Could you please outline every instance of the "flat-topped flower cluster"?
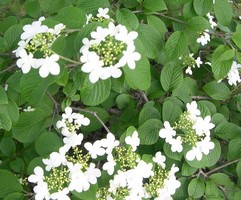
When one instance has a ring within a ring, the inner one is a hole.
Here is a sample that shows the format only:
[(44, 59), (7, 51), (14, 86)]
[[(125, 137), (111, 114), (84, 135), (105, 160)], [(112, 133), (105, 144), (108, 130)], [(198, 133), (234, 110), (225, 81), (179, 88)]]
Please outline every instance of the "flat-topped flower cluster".
[(42, 160), (45, 166), (45, 170), (38, 165), (34, 170), (34, 174), (29, 176), (28, 181), (36, 184), (34, 188), (35, 196), (35, 200), (52, 199), (70, 199), (70, 192), (75, 191), (80, 193), (89, 190), (93, 184), (97, 184), (97, 179), (101, 177), (101, 172), (95, 163), (101, 157), (105, 159), (101, 161), (102, 169), (110, 175), (108, 184), (104, 187), (98, 188), (96, 195), (96, 199), (102, 200), (103, 199), (147, 199), (154, 198), (155, 200), (164, 199), (173, 199), (171, 197), (180, 186), (180, 182), (176, 178), (175, 173), (180, 169), (173, 164), (171, 169), (167, 169), (165, 163), (166, 157), (160, 151), (152, 158), (152, 162), (147, 162), (141, 159), (140, 155), (136, 152), (137, 148), (140, 144), (140, 140), (138, 136), (138, 132), (135, 130), (129, 135), (125, 136), (125, 143), (121, 144), (112, 133), (108, 133), (106, 137), (93, 143), (87, 142), (83, 143), (83, 134), (79, 133), (79, 129), (82, 125), (86, 126), (90, 123), (89, 119), (78, 113), (73, 112), (71, 108), (67, 107), (62, 115), (62, 119), (57, 122), (57, 127), (63, 136), (64, 146), (61, 147), (58, 152), (52, 152), (49, 157)]
[[(207, 116), (204, 118), (200, 117), (201, 113), (197, 106), (196, 100), (186, 105), (187, 109), (180, 117), (179, 121), (172, 127), (168, 121), (164, 121), (164, 128), (160, 129), (159, 136), (165, 140), (165, 142), (171, 145), (171, 152), (182, 152), (184, 144), (188, 145), (190, 149), (185, 155), (187, 160), (191, 161), (196, 158), (199, 162), (202, 158), (203, 154), (208, 155), (210, 150), (214, 149), (215, 144), (211, 141), (210, 130), (216, 126), (211, 122), (211, 117)], [(178, 131), (182, 130), (183, 134), (177, 134), (177, 130)]]
[(41, 77), (45, 78), (50, 74), (54, 75), (58, 75), (60, 72), (60, 67), (57, 61), (59, 60), (59, 56), (51, 51), (51, 47), (55, 40), (59, 37), (61, 32), (65, 27), (62, 23), (58, 24), (53, 28), (49, 28), (48, 26), (41, 24), (45, 19), (44, 17), (40, 17), (38, 21), (34, 21), (32, 24), (25, 25), (23, 28), (24, 32), (21, 35), (21, 40), (18, 44), (18, 48), (13, 51), (18, 59), (16, 64), (25, 74), (29, 72), (31, 68), (39, 69), (39, 73)]

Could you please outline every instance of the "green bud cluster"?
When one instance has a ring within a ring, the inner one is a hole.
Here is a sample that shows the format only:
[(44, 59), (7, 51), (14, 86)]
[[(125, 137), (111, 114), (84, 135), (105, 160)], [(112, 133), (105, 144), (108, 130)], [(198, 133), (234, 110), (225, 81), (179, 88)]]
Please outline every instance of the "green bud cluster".
[(120, 167), (122, 171), (124, 171), (135, 168), (136, 166), (138, 158), (139, 159), (138, 155), (134, 152), (132, 152), (132, 147), (130, 146), (126, 147), (117, 147), (115, 148), (116, 152), (116, 156), (115, 161), (120, 163)]
[(63, 190), (70, 182), (69, 175), (68, 176), (69, 172), (66, 168), (56, 169), (58, 168), (52, 168), (52, 169), (49, 175), (44, 177), (44, 178), (48, 185), (48, 187), (50, 194)]
[(101, 187), (103, 188), (98, 188), (96, 195), (96, 200), (106, 200), (107, 198), (107, 196), (111, 195), (109, 191), (108, 193), (108, 189), (105, 187)]
[(126, 48), (126, 45), (122, 42), (117, 40), (112, 36), (108, 36), (104, 39), (106, 40), (101, 42), (97, 45), (91, 45), (93, 46), (89, 49), (92, 51), (95, 51), (100, 58), (104, 63), (104, 67), (105, 66), (115, 65), (123, 55), (123, 50), (127, 49)]
[(84, 156), (82, 150), (79, 150), (77, 146), (73, 148), (73, 155), (71, 156), (67, 155), (69, 156), (66, 156), (66, 159), (70, 162), (74, 163), (74, 164), (78, 163), (81, 164), (82, 168), (81, 169), (85, 171), (88, 167), (89, 165), (88, 163), (90, 159), (90, 155), (88, 154), (84, 154)]
[(186, 110), (180, 117), (178, 122), (176, 123), (175, 124), (173, 128), (176, 129), (186, 130), (185, 131), (185, 135), (182, 136), (182, 140), (183, 142), (188, 144), (192, 146), (196, 146), (197, 142), (201, 140), (201, 138), (200, 136), (196, 134), (195, 130), (193, 128), (194, 123), (193, 122), (189, 115), (189, 114)]
[(68, 131), (72, 133), (73, 132), (76, 130), (78, 130), (80, 126), (77, 124), (73, 124), (67, 121), (65, 121), (66, 126), (68, 129)]
[(90, 23), (93, 22), (100, 22), (101, 23), (106, 21), (109, 20), (103, 17), (93, 17), (95, 16), (91, 17), (89, 21)]
[(33, 53), (33, 54), (38, 51), (42, 53), (44, 58), (45, 57), (52, 55), (52, 52), (50, 48), (52, 44), (56, 38), (57, 37), (53, 34), (48, 32), (44, 33), (40, 33), (35, 35), (26, 46), (26, 49), (28, 53)]
[(194, 58), (191, 56), (186, 56), (182, 57), (182, 62), (183, 66), (195, 66), (196, 63)]
[(129, 190), (126, 186), (125, 188), (117, 188), (116, 193), (113, 198), (114, 199), (121, 200), (125, 200), (126, 198), (129, 194)]
[(164, 186), (164, 180), (168, 178), (169, 174), (169, 171), (168, 171), (164, 169), (159, 165), (158, 164), (157, 168), (154, 173), (154, 176), (151, 176), (149, 179), (149, 183), (147, 183), (144, 185), (147, 191), (151, 196), (156, 197), (158, 196), (158, 190), (163, 188)]

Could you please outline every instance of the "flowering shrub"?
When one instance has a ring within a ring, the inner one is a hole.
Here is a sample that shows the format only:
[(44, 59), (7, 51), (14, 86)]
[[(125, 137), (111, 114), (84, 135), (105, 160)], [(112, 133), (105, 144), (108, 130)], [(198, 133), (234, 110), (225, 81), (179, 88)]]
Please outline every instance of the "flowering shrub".
[(0, 2), (0, 159), (0, 199), (72, 200), (143, 200), (226, 199), (239, 200), (241, 196), (241, 85), (241, 46), (240, 5), (238, 1), (218, 0), (78, 0), (67, 1), (61, 0), (19, 0), (15, 1), (5, 0)]

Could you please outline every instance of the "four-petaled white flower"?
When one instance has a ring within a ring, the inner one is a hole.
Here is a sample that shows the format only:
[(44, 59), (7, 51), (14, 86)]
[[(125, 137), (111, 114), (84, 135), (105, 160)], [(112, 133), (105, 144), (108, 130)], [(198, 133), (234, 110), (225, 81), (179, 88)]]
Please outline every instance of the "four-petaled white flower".
[(199, 109), (198, 108), (197, 102), (195, 101), (190, 102), (192, 103), (187, 103), (186, 106), (188, 114), (189, 112), (189, 117), (193, 120), (195, 121), (197, 118), (201, 113)]
[(125, 139), (126, 144), (127, 144), (131, 145), (132, 149), (132, 151), (136, 151), (138, 145), (139, 147), (140, 143), (140, 140), (138, 136), (138, 132), (136, 131), (134, 131), (132, 135), (133, 136), (127, 136)]
[(106, 154), (111, 154), (113, 149), (119, 145), (120, 143), (119, 141), (115, 139), (115, 137), (112, 133), (108, 133), (106, 137), (107, 138), (105, 138), (101, 140), (102, 146), (106, 148)]
[(84, 145), (84, 146), (89, 153), (92, 158), (95, 159), (98, 157), (96, 156), (103, 156), (105, 154), (105, 150), (106, 149), (102, 148), (102, 144), (101, 141), (98, 140), (96, 141), (92, 144), (90, 142), (86, 142)]
[(202, 136), (204, 133), (206, 136), (210, 136), (210, 130), (214, 128), (216, 126), (212, 123), (210, 123), (211, 119), (211, 117), (209, 116), (207, 116), (203, 119), (202, 117), (198, 117), (196, 120), (195, 124), (193, 125), (193, 129), (195, 129), (197, 135)]
[(114, 159), (112, 154), (108, 154), (107, 158), (108, 162), (104, 163), (103, 167), (104, 171), (105, 169), (109, 175), (112, 175), (114, 171), (114, 167), (116, 166), (116, 163)]
[(90, 163), (89, 168), (88, 166), (87, 170), (83, 173), (87, 176), (89, 183), (94, 184), (98, 183), (97, 182), (97, 178), (101, 176), (101, 171), (97, 168), (95, 168), (95, 164), (94, 163)]
[(158, 153), (157, 151), (154, 158), (153, 156), (153, 161), (159, 165), (161, 165), (162, 168), (165, 169), (166, 164), (165, 166), (166, 157), (163, 155), (162, 154), (160, 151)]
[(108, 19), (110, 18), (109, 14), (108, 16), (109, 8), (106, 8), (102, 9), (104, 8), (99, 8), (98, 11), (97, 17), (101, 18), (102, 17)]
[(176, 131), (173, 129), (168, 121), (165, 121), (164, 124), (164, 128), (162, 128), (159, 132), (159, 136), (164, 139), (165, 137), (165, 141), (168, 143), (170, 143), (171, 139), (172, 141), (173, 136), (177, 135), (176, 134)]
[(70, 200), (69, 196), (68, 198), (69, 190), (68, 188), (65, 188), (57, 192), (55, 192), (50, 195), (51, 199), (56, 200)]
[(210, 30), (206, 29), (197, 40), (197, 43), (199, 43), (203, 46), (207, 44), (210, 40), (210, 36), (209, 31)]
[(34, 168), (34, 174), (33, 174), (28, 177), (28, 181), (34, 183), (43, 182), (44, 178), (44, 172), (42, 168), (38, 166)]
[(31, 68), (31, 67), (36, 68), (37, 68), (36, 63), (36, 59), (34, 58), (32, 53), (27, 54), (26, 50), (24, 49), (22, 49), (19, 53), (19, 57), (20, 57), (17, 61), (16, 63), (19, 68), (21, 68), (22, 72), (25, 74), (29, 72)]
[(171, 146), (171, 151), (174, 152), (180, 152), (178, 153), (182, 152), (183, 149), (181, 136), (178, 136), (178, 137), (174, 139), (173, 137), (170, 142)]

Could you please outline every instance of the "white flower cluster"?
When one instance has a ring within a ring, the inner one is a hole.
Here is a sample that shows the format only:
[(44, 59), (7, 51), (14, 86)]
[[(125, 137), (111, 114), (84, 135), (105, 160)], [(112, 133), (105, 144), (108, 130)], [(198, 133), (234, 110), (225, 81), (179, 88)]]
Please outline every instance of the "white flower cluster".
[[(214, 128), (214, 124), (210, 122), (212, 117), (208, 116), (204, 118), (200, 117), (201, 112), (197, 107), (196, 101), (192, 101), (186, 105), (187, 111), (182, 114), (178, 122), (174, 127), (171, 127), (170, 123), (167, 121), (164, 122), (164, 128), (160, 129), (159, 135), (162, 139), (163, 137), (167, 143), (171, 145), (171, 150), (174, 152), (183, 152), (183, 142), (188, 144), (192, 147), (186, 154), (186, 159), (191, 161), (196, 158), (199, 162), (202, 158), (202, 154), (208, 155), (210, 151), (214, 148), (214, 144), (211, 140), (210, 134), (210, 130)], [(176, 129), (179, 129), (185, 131), (185, 134), (181, 136), (176, 134)]]
[(212, 29), (214, 29), (217, 25), (217, 23), (212, 19), (214, 19), (214, 15), (213, 17), (210, 13), (207, 13), (207, 16)]
[(125, 26), (121, 25), (114, 25), (114, 23), (110, 22), (107, 28), (97, 27), (96, 31), (91, 33), (91, 39), (85, 38), (83, 40), (83, 44), (84, 44), (80, 50), (81, 55), (80, 60), (83, 64), (81, 70), (86, 73), (89, 73), (89, 80), (93, 83), (97, 82), (100, 79), (104, 80), (111, 77), (115, 78), (119, 78), (122, 74), (120, 68), (128, 64), (129, 68), (134, 69), (136, 65), (135, 62), (139, 60), (141, 57), (139, 53), (135, 52), (135, 48), (134, 41), (137, 37), (138, 33), (134, 31), (129, 32)]
[[(60, 33), (65, 27), (62, 23), (58, 24), (53, 28), (49, 28), (41, 23), (46, 19), (44, 17), (40, 17), (38, 21), (35, 21), (31, 24), (25, 25), (23, 28), (24, 32), (21, 35), (21, 41), (19, 41), (17, 49), (13, 51), (18, 59), (16, 64), (25, 74), (29, 72), (31, 68), (39, 69), (39, 73), (41, 77), (45, 78), (50, 74), (54, 75), (58, 75), (60, 72), (60, 67), (57, 61), (59, 60), (59, 56), (53, 53), (50, 49), (53, 43), (57, 38), (60, 34)], [(39, 54), (40, 58), (36, 58), (35, 54)]]
[(103, 22), (105, 20), (109, 20), (110, 18), (109, 14), (108, 16), (109, 8), (99, 8), (96, 17), (95, 17), (91, 14), (87, 15), (87, 19), (86, 24), (87, 24), (94, 21), (101, 22)]
[(241, 64), (239, 64), (235, 61), (233, 61), (231, 68), (227, 76), (228, 81), (229, 85), (235, 85), (236, 87), (237, 83), (241, 83), (241, 80), (239, 72), (241, 69)]
[(199, 69), (200, 67), (200, 65), (204, 63), (202, 62), (200, 57), (197, 57), (195, 60), (193, 57), (194, 54), (192, 53), (190, 54), (189, 55), (189, 56), (180, 57), (180, 58), (178, 59), (183, 61), (183, 64), (182, 62), (183, 66), (187, 66), (187, 67), (185, 71), (186, 74), (188, 74), (192, 75), (193, 71), (192, 73), (192, 69), (196, 67), (196, 65)]
[(74, 113), (71, 107), (66, 107), (65, 109), (65, 113), (62, 114), (62, 119), (58, 121), (57, 122), (56, 127), (61, 130), (62, 135), (68, 137), (72, 137), (75, 133), (76, 135), (76, 131), (78, 131), (81, 126), (82, 125), (86, 126), (89, 125), (90, 121), (88, 118), (83, 115), (79, 113)]

